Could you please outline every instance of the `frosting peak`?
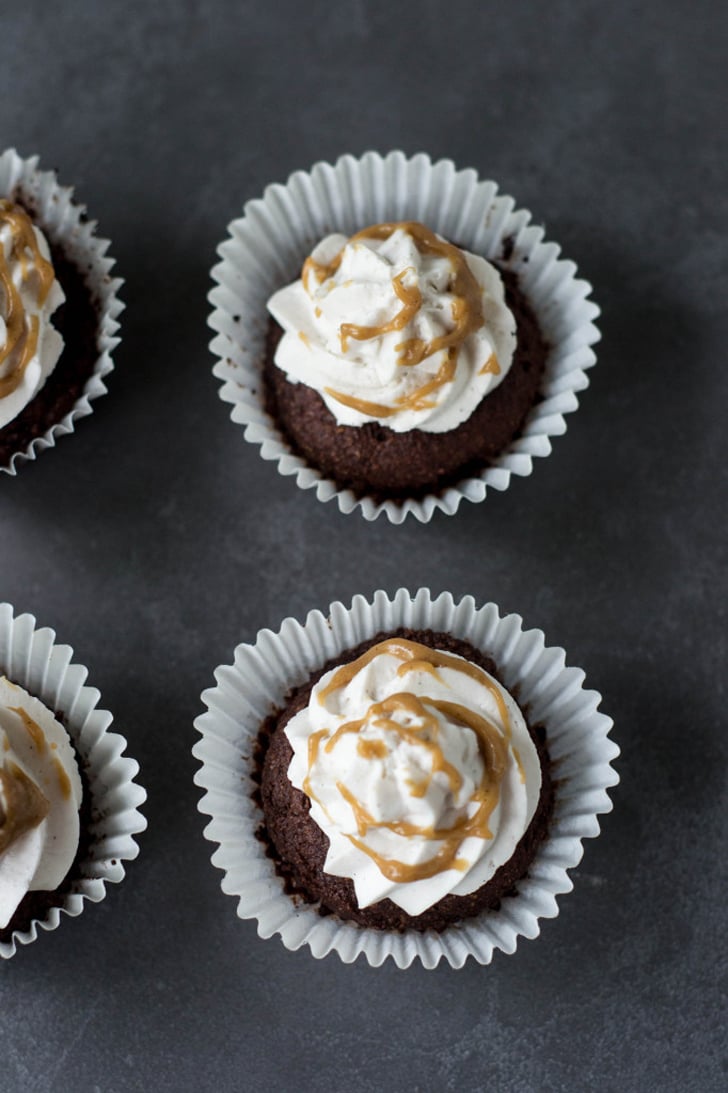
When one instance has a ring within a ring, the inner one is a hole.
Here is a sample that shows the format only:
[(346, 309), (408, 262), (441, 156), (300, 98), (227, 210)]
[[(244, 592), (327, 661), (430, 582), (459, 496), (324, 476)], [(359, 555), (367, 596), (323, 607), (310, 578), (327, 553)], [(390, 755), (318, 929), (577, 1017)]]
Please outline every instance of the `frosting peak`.
[(511, 696), (487, 672), (458, 656), (395, 637), (375, 645), (355, 661), (329, 672), (314, 686), (308, 707), (291, 719), (285, 730), (294, 752), (288, 773), (291, 783), (309, 796), (312, 816), (330, 840), (324, 871), (352, 878), (360, 908), (387, 897), (415, 916), (449, 893), (466, 894), (476, 890), (511, 856), (535, 811), (541, 787), (540, 763), (523, 718)]
[(285, 330), (274, 360), (292, 382), (302, 382), (316, 389), (340, 424), (357, 425), (376, 419), (397, 432), (416, 428), (432, 432), (448, 431), (467, 419), (485, 394), (502, 380), (511, 364), (515, 343), (515, 320), (505, 305), (501, 279), (491, 264), (452, 245), (416, 221), (376, 224), (350, 237), (331, 235), (321, 241), (304, 264), (301, 280), (277, 292), (268, 302), (269, 311)]

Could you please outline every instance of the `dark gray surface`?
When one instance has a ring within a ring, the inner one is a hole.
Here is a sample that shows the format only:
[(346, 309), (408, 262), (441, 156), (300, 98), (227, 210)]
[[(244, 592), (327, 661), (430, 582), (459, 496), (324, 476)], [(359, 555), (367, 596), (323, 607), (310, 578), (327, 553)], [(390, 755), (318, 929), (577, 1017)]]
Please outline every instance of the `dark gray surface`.
[[(0, 968), (0, 1089), (29, 1091), (306, 1089), (372, 1093), (384, 1090), (719, 1090), (726, 1085), (726, 555), (728, 346), (725, 239), (728, 213), (723, 131), (728, 16), (719, 4), (552, 3), (66, 3), (0, 6), (0, 142), (58, 168), (112, 239), (128, 307), (109, 393), (72, 436), (0, 485), (3, 536), (0, 594), (72, 643), (142, 767), (150, 829), (122, 887)], [(402, 583), (494, 600), (566, 648), (615, 719), (622, 781), (599, 841), (590, 842), (560, 914), (514, 956), (459, 971), (354, 967), (261, 941), (222, 893), (202, 831), (190, 752), (200, 693), (238, 642), (292, 614)], [(219, 400), (206, 343), (208, 271), (228, 221), (268, 183), (319, 160), (371, 148), (446, 155), (495, 179), (540, 221), (594, 284), (604, 334), (590, 388), (551, 457), (503, 494), (427, 525), (372, 525), (319, 503), (261, 461)]]

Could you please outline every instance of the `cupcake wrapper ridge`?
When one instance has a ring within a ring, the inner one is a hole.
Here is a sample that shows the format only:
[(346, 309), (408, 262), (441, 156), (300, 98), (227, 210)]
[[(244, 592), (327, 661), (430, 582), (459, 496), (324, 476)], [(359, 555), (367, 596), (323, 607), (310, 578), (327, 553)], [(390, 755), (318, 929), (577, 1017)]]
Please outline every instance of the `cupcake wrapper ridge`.
[(65, 727), (84, 766), (93, 806), (90, 854), (80, 865), (81, 876), (74, 881), (61, 906), (50, 908), (45, 918), (33, 920), (27, 930), (14, 932), (9, 942), (0, 941), (0, 958), (11, 958), (19, 945), (29, 944), (38, 937), (39, 930), (51, 931), (57, 928), (63, 915), (78, 916), (87, 902), (97, 903), (105, 897), (107, 883), (120, 883), (125, 873), (123, 862), (137, 858), (139, 848), (133, 836), (147, 829), (146, 820), (138, 810), (146, 799), (146, 791), (134, 780), (140, 767), (136, 761), (124, 755), (127, 743), (123, 736), (110, 730), (112, 714), (97, 707), (100, 691), (86, 685), (87, 668), (72, 662), (73, 651), (69, 646), (56, 644), (54, 630), (37, 627), (35, 618), (28, 614), (15, 616), (12, 606), (0, 603), (0, 671), (64, 718)]
[(103, 379), (113, 370), (112, 352), (120, 342), (118, 317), (125, 306), (117, 295), (124, 281), (110, 275), (116, 261), (108, 255), (109, 241), (96, 235), (96, 222), (87, 219), (85, 206), (73, 202), (73, 188), (59, 185), (55, 172), (38, 170), (39, 156), (22, 159), (13, 148), (0, 154), (0, 198), (16, 193), (37, 218), (38, 225), (51, 242), (62, 247), (66, 255), (82, 272), (88, 289), (98, 308), (97, 347), (98, 355), (93, 372), (86, 382), (82, 395), (68, 413), (43, 434), (33, 439), (25, 449), (14, 453), (9, 464), (0, 468), (3, 473), (15, 475), (23, 462), (35, 459), (40, 452), (55, 445), (59, 437), (74, 432), (76, 421), (92, 413), (91, 402), (108, 391)]

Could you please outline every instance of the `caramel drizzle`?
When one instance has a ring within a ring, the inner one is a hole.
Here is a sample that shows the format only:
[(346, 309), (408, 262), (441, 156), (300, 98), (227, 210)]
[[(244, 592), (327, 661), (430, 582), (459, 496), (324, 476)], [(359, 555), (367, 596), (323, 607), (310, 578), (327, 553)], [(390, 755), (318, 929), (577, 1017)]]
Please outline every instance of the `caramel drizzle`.
[(33, 316), (26, 324), (26, 313), (19, 290), (13, 282), (10, 262), (18, 261), (21, 271), (21, 283), (24, 288), (34, 274), (37, 278), (37, 306), (42, 307), (46, 300), (54, 280), (53, 265), (41, 254), (31, 220), (23, 209), (4, 198), (0, 203), (0, 228), (4, 225), (10, 226), (11, 240), (9, 258), (5, 257), (4, 247), (0, 246), (0, 282), (5, 302), (6, 342), (0, 349), (0, 367), (8, 360), (13, 352), (17, 352), (18, 358), (12, 370), (0, 382), (0, 397), (5, 397), (19, 386), (28, 364), (37, 350), (39, 327), (38, 316)]
[(442, 363), (436, 375), (429, 381), (408, 394), (396, 398), (394, 407), (357, 398), (328, 387), (324, 389), (326, 393), (339, 402), (368, 416), (377, 417), (389, 417), (405, 409), (421, 410), (435, 407), (437, 402), (426, 397), (454, 378), (457, 361), (449, 354)]
[[(375, 645), (352, 663), (339, 668), (318, 697), (321, 704), (335, 691), (348, 684), (375, 656), (388, 653), (402, 660), (397, 675), (413, 670), (437, 672), (438, 668), (448, 667), (462, 672), (486, 687), (495, 698), (505, 731), (505, 740), (497, 726), (486, 718), (456, 703), (400, 692), (371, 705), (363, 718), (342, 724), (331, 736), (325, 728), (312, 735), (308, 747), (309, 772), (303, 784), (304, 793), (321, 804), (312, 792), (311, 773), (323, 742), (325, 751), (331, 752), (343, 735), (358, 732), (367, 721), (427, 750), (431, 757), (431, 767), (423, 782), (410, 782), (411, 797), (424, 797), (435, 774), (443, 772), (454, 795), (462, 785), (462, 775), (445, 757), (437, 741), (440, 723), (428, 707), (469, 728), (475, 733), (483, 765), (483, 775), (471, 799), (475, 807), (470, 816), (462, 816), (450, 829), (424, 828), (406, 821), (377, 821), (342, 782), (336, 782), (337, 790), (352, 809), (357, 828), (357, 836), (347, 834), (347, 838), (373, 861), (385, 877), (395, 883), (405, 883), (428, 878), (448, 869), (464, 870), (469, 864), (457, 856), (462, 842), (469, 837), (493, 838), (488, 821), (499, 800), (500, 786), (507, 762), (507, 742), (511, 737), (511, 725), (506, 705), (500, 690), (482, 669), (450, 654), (405, 639), (393, 638)], [(366, 845), (361, 838), (371, 828), (385, 828), (401, 836), (422, 838), (443, 843), (435, 855), (426, 861), (413, 865), (384, 857)], [(387, 750), (383, 742), (361, 740), (357, 742), (357, 752), (366, 759), (384, 758)], [(392, 716), (396, 711), (408, 714), (417, 722), (416, 726), (404, 725)]]
[[(0, 855), (19, 838), (42, 822), (49, 812), (49, 803), (38, 787), (15, 763), (7, 762), (0, 770), (0, 784), (2, 791), (0, 802)], [(5, 807), (1, 806), (4, 799)]]
[(479, 371), (479, 375), (484, 375), (488, 374), (495, 375), (500, 375), (501, 369), (495, 353), (491, 353), (491, 355)]
[(45, 735), (42, 729), (28, 714), (22, 707), (9, 707), (10, 710), (19, 716), (39, 755), (43, 755), (47, 749), (47, 743)]
[(72, 786), (68, 774), (61, 761), (57, 756), (53, 756), (52, 760), (56, 773), (59, 789), (62, 796), (66, 799), (71, 798)]
[[(481, 289), (461, 251), (456, 247), (438, 238), (436, 234), (419, 222), (405, 221), (373, 225), (355, 234), (347, 243), (368, 239), (386, 240), (397, 230), (402, 229), (411, 235), (420, 254), (441, 257), (449, 261), (452, 271), (450, 290), (454, 298), (452, 304), (453, 329), (428, 341), (416, 337), (406, 339), (395, 347), (398, 354), (398, 365), (413, 366), (440, 350), (446, 350), (446, 356), (436, 375), (430, 380), (405, 396), (398, 398), (394, 407), (387, 406), (350, 396), (331, 388), (325, 388), (326, 393), (337, 401), (367, 416), (388, 417), (405, 409), (421, 410), (433, 408), (437, 403), (427, 397), (452, 380), (455, 374), (458, 354), (465, 339), (480, 328), (484, 322)], [(350, 323), (341, 323), (339, 330), (342, 353), (347, 351), (349, 339), (368, 340), (405, 328), (421, 307), (421, 293), (416, 286), (407, 287), (404, 282), (410, 266), (392, 279), (393, 290), (403, 306), (392, 319), (379, 325), (366, 326)], [(340, 267), (344, 248), (328, 263), (319, 263), (310, 257), (306, 259), (302, 272), (302, 280), (307, 293), (309, 276), (313, 274), (320, 283), (330, 279)], [(481, 371), (498, 373), (500, 368), (492, 355)]]
[[(355, 660), (340, 667), (334, 674), (326, 687), (319, 690), (318, 701), (323, 706), (331, 694), (345, 686), (378, 655), (391, 655), (403, 662), (397, 672), (412, 670), (416, 667), (412, 662), (426, 662), (434, 668), (449, 668), (461, 672), (488, 689), (496, 702), (501, 720), (506, 729), (506, 738), (510, 740), (510, 720), (507, 707), (500, 689), (481, 668), (452, 654), (447, 653), (404, 638), (394, 637), (385, 640), (373, 646)], [(417, 668), (421, 671), (421, 665), (417, 663)]]
[(378, 325), (364, 326), (352, 323), (341, 323), (339, 332), (342, 352), (346, 354), (348, 347), (349, 338), (362, 341), (372, 339), (388, 333), (404, 329), (417, 313), (421, 306), (422, 298), (418, 286), (407, 287), (404, 283), (404, 279), (410, 271), (414, 272), (411, 267), (407, 267), (392, 279), (392, 286), (395, 294), (404, 305), (389, 322)]

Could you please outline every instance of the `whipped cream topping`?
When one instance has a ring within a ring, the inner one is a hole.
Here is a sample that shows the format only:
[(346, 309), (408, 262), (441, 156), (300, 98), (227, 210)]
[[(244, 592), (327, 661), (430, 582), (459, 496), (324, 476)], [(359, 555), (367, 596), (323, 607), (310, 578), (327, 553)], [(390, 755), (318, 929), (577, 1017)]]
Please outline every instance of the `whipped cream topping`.
[(291, 382), (299, 382), (315, 389), (339, 424), (353, 426), (376, 421), (399, 433), (413, 429), (436, 433), (454, 429), (469, 417), (481, 400), (503, 380), (511, 365), (516, 342), (516, 321), (505, 303), (503, 284), (498, 271), (483, 258), (458, 249), (416, 221), (371, 226), (350, 238), (337, 234), (322, 239), (304, 265), (301, 279), (275, 293), (268, 302), (268, 310), (284, 331), (274, 361)]
[(26, 892), (38, 890), (53, 891), (60, 885), (73, 862), (79, 842), (79, 812), (82, 788), (74, 751), (66, 731), (42, 702), (0, 676), (0, 928), (6, 927)]
[(540, 761), (522, 714), (512, 696), (486, 671), (458, 656), (397, 637), (377, 644), (353, 662), (326, 673), (313, 688), (308, 706), (291, 719), (284, 730), (294, 752), (287, 777), (311, 799), (311, 815), (330, 841), (324, 872), (352, 879), (361, 909), (386, 897), (414, 917), (448, 894), (466, 895), (483, 886), (513, 854), (535, 812), (541, 791)]
[(51, 323), (51, 316), (65, 300), (65, 295), (54, 274), (47, 242), (41, 231), (33, 225), (25, 211), (4, 198), (0, 203), (0, 428), (12, 421), (37, 394), (56, 365), (63, 348), (63, 339)]

